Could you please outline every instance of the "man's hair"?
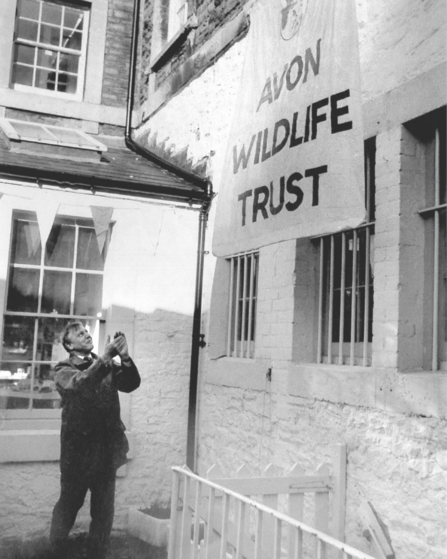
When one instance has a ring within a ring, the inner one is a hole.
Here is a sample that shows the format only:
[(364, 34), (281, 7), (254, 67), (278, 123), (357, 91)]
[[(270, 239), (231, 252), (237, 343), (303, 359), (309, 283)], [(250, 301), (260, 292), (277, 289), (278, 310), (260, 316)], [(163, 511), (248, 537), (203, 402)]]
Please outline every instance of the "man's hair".
[(84, 326), (82, 322), (79, 320), (75, 320), (70, 322), (66, 325), (61, 337), (63, 346), (68, 353), (70, 353), (71, 349), (66, 345), (70, 343), (71, 332), (76, 331), (80, 328)]

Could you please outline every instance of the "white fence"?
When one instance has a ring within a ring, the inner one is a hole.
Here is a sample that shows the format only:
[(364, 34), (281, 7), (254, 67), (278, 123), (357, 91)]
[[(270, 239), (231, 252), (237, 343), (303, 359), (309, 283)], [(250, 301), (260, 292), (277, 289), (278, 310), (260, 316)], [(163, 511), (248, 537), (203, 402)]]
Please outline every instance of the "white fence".
[[(346, 446), (338, 445), (333, 476), (329, 475), (328, 465), (320, 466), (314, 475), (304, 475), (303, 469), (296, 465), (287, 476), (278, 476), (274, 467), (267, 467), (263, 477), (255, 478), (249, 476), (246, 467), (240, 468), (234, 478), (224, 478), (214, 466), (208, 473), (208, 479), (196, 475), (186, 468), (173, 467), (170, 540), (167, 559), (373, 559), (371, 556), (343, 543), (344, 525)], [(313, 508), (313, 527), (303, 522), (303, 513)], [(307, 493), (312, 497), (313, 507), (304, 499)], [(330, 524), (334, 536), (329, 535)]]

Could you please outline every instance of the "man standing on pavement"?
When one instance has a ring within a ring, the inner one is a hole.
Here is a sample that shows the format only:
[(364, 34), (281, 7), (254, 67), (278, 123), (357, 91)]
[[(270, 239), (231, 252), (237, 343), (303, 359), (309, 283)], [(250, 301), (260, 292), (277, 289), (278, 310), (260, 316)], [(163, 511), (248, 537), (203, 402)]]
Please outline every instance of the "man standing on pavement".
[[(113, 341), (108, 340), (102, 357), (92, 354), (93, 340), (81, 321), (72, 321), (66, 327), (63, 334), (62, 343), (70, 355), (68, 359), (57, 364), (55, 368), (57, 389), (61, 396), (62, 417), (61, 440), (61, 493), (53, 512), (50, 534), (50, 543), (56, 559), (64, 559), (69, 532), (73, 526), (78, 512), (83, 504), (87, 491), (91, 491), (91, 503), (90, 507), (91, 521), (88, 540), (89, 550), (89, 559), (104, 559), (107, 554), (113, 521), (116, 470), (126, 462), (126, 454), (129, 448), (124, 425), (121, 420), (118, 391), (129, 393), (140, 386), (140, 374), (129, 355), (127, 342), (123, 332), (116, 333)], [(112, 360), (116, 355), (120, 357), (120, 366)]]

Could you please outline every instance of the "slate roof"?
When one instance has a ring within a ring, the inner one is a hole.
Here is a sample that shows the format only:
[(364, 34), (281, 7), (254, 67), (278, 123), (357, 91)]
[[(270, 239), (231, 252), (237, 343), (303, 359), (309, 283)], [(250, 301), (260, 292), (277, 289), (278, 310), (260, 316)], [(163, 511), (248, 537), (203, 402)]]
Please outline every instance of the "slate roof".
[(22, 142), (17, 146), (0, 145), (0, 177), (40, 181), (44, 183), (77, 188), (136, 195), (154, 198), (199, 202), (206, 198), (206, 180), (195, 176), (190, 180), (185, 172), (186, 177), (164, 168), (154, 161), (150, 161), (126, 147), (123, 140), (119, 142), (109, 142), (102, 136), (101, 142), (114, 144), (107, 146), (107, 151), (101, 154), (93, 151), (93, 154), (67, 148), (60, 150), (46, 146), (47, 151), (39, 154), (39, 147), (29, 142)]

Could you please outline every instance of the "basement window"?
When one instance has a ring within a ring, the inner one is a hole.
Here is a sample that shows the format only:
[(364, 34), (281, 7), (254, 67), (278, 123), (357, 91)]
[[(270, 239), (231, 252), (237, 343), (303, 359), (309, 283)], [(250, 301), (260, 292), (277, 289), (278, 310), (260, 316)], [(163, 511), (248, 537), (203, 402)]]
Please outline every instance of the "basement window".
[(371, 366), (372, 352), (373, 299), (374, 295), (372, 262), (373, 258), (375, 207), (375, 137), (365, 141), (365, 202), (367, 213), (367, 223), (355, 229), (318, 238), (320, 262), (318, 324), (317, 362), (321, 363), (358, 366)]
[(247, 253), (235, 256), (229, 259), (231, 267), (230, 278), (230, 291), (228, 319), (227, 356), (245, 358), (254, 358), (255, 342), (257, 294), (259, 253)]

